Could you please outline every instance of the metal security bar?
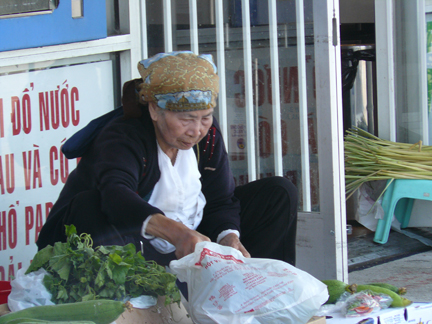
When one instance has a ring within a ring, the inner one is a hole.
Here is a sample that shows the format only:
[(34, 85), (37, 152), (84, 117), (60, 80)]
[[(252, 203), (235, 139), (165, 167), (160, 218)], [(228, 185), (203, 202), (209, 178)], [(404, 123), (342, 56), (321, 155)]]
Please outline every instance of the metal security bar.
[(251, 39), (250, 16), (250, 7), (249, 0), (242, 0), (242, 4), (243, 40), (244, 70), (245, 86), (246, 118), (247, 142), (248, 147), (247, 156), (249, 181), (253, 181), (256, 180), (256, 175), (257, 171), (256, 166), (256, 158), (255, 135), (253, 103), (252, 60)]
[(171, 0), (163, 0), (163, 12), (164, 34), (164, 42), (165, 52), (171, 52), (173, 49), (172, 27), (172, 15), (171, 4)]
[[(425, 108), (421, 109), (422, 129), (422, 136), (424, 145), (430, 145), (429, 140), (429, 124), (428, 120), (429, 112), (428, 106), (427, 83), (427, 73), (421, 73), (427, 69), (427, 64), (426, 55), (420, 55), (419, 61), (419, 66), (420, 84), (420, 106)], [(422, 40), (427, 39), (425, 25), (426, 27), (425, 3), (421, 1), (418, 5), (416, 13), (417, 14), (416, 18), (416, 29), (419, 35), (419, 39)], [(427, 53), (426, 42), (420, 42), (420, 53)]]
[(375, 1), (375, 28), (382, 31), (376, 35), (376, 44), (377, 86), (377, 93), (381, 94), (377, 98), (377, 106), (381, 108), (378, 111), (378, 120), (387, 121), (379, 124), (378, 136), (392, 141), (396, 141), (396, 119), (395, 96), (394, 54), (393, 50), (394, 46), (394, 38), (392, 34), (394, 30), (393, 15), (393, 7), (392, 0), (385, 0), (383, 1)]
[(189, 0), (189, 6), (190, 28), (190, 33), (191, 51), (196, 54), (199, 54), (199, 49), (198, 28), (197, 6), (196, 0)]
[[(143, 34), (141, 20), (138, 15), (130, 15), (130, 30), (131, 46), (130, 53), (123, 53), (122, 56), (124, 62), (129, 62), (130, 66), (129, 68), (131, 72), (130, 75), (126, 71), (122, 71), (122, 84), (130, 78), (139, 78), (139, 73), (136, 67), (137, 62), (138, 62), (143, 58), (142, 47), (141, 43)], [(129, 1), (129, 12), (141, 12), (140, 3), (137, 1)], [(123, 70), (127, 70), (126, 68)]]
[(271, 75), (272, 81), (273, 123), (274, 154), (275, 171), (275, 175), (279, 176), (283, 175), (282, 146), (281, 127), (281, 120), (280, 100), (279, 65), (278, 39), (277, 16), (277, 11), (276, 0), (269, 0), (269, 11), (270, 43), (270, 53), (272, 73)]
[[(142, 59), (144, 59), (148, 58), (148, 45), (147, 28), (147, 24), (143, 23), (142, 25), (141, 23), (141, 45)], [(141, 0), (141, 9), (140, 7), (141, 13), (141, 17), (147, 17), (146, 10), (146, 0)]]
[(304, 4), (303, 0), (296, 0), (296, 10), (297, 42), (298, 64), (299, 92), (300, 97), (299, 102), (300, 133), (301, 139), (301, 162), (302, 170), (301, 168), (303, 195), (303, 211), (311, 211), (310, 175), (309, 150), (308, 121), (306, 70), (306, 60), (304, 24)]
[[(225, 65), (225, 45), (224, 34), (223, 5), (222, 1), (215, 1), (216, 30), (216, 45), (218, 68), (218, 73), (220, 82), (219, 97), (219, 120), (223, 138), (228, 139), (227, 114), (226, 84)], [(228, 145), (226, 145), (227, 153), (228, 151)]]

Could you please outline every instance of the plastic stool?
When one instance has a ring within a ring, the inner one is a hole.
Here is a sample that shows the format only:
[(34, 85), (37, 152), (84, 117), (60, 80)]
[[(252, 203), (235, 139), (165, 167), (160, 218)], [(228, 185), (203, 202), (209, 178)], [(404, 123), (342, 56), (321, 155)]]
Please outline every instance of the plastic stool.
[(414, 199), (427, 200), (432, 201), (432, 180), (399, 179), (389, 180), (387, 182), (388, 187), (383, 195), (382, 205), (384, 212), (384, 218), (378, 220), (374, 238), (373, 241), (378, 243), (385, 244), (388, 240), (389, 235), (393, 218), (393, 214), (400, 223), (402, 228), (406, 228), (408, 226), (414, 201)]

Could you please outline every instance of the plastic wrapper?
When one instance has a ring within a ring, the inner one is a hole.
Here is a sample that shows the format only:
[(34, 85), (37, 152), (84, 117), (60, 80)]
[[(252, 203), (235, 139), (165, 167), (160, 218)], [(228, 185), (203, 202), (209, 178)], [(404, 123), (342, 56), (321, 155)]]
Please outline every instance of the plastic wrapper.
[(343, 302), (345, 306), (341, 309), (346, 317), (360, 317), (366, 316), (371, 313), (387, 308), (391, 305), (393, 299), (389, 296), (384, 294), (377, 294), (370, 291), (363, 291), (354, 294), (350, 296)]

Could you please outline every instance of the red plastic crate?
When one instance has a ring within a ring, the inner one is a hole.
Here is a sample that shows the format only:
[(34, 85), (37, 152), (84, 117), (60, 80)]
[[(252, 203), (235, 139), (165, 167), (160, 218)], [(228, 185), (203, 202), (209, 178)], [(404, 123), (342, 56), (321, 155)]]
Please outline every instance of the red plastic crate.
[(7, 303), (9, 294), (10, 294), (11, 290), (11, 286), (9, 281), (0, 281), (0, 304), (4, 304)]

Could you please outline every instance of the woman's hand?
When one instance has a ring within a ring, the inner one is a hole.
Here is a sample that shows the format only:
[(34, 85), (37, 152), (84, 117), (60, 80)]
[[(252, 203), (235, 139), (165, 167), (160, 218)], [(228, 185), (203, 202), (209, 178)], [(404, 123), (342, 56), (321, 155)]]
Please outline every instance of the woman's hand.
[(200, 242), (206, 241), (210, 241), (210, 240), (207, 236), (203, 235), (196, 231), (186, 228), (184, 232), (175, 243), (171, 243), (176, 247), (175, 256), (179, 259), (195, 251), (195, 245)]
[(174, 245), (176, 247), (175, 256), (179, 259), (195, 251), (195, 247), (196, 243), (210, 240), (207, 236), (203, 235), (196, 231), (191, 229), (179, 222), (177, 222), (161, 214), (154, 214), (148, 223), (146, 229), (146, 233), (163, 239)]
[(234, 233), (230, 233), (220, 240), (219, 244), (232, 247), (238, 250), (242, 253), (244, 257), (250, 258), (251, 257), (249, 253), (240, 241), (239, 237), (235, 234)]

